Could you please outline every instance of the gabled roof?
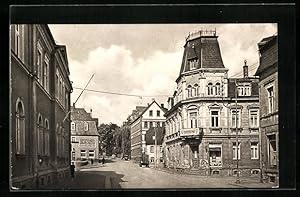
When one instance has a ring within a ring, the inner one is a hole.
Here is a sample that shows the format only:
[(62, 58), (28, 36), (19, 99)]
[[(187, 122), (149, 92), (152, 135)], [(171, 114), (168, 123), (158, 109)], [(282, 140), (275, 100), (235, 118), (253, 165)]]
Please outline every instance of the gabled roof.
[(165, 134), (165, 130), (164, 127), (152, 127), (147, 131), (146, 132), (145, 138), (146, 144), (147, 145), (154, 145), (155, 143), (155, 139), (154, 141), (153, 136), (155, 136), (155, 131), (156, 129), (157, 145), (162, 145), (163, 139)]
[[(96, 118), (92, 118), (91, 114), (86, 112), (84, 108), (76, 108), (72, 106), (71, 109), (71, 119), (73, 123), (74, 121), (76, 125), (76, 129), (75, 131), (71, 131), (72, 135), (99, 135), (97, 131), (97, 127), (98, 119)], [(88, 131), (85, 131), (84, 128), (84, 123), (88, 123), (88, 127), (89, 127)]]
[[(260, 95), (259, 94), (259, 88), (258, 84), (259, 80), (258, 78), (253, 78), (250, 77), (246, 78), (229, 78), (228, 83), (228, 97), (232, 97), (231, 98), (235, 97), (235, 81), (236, 79), (238, 83), (249, 82), (251, 85), (251, 96), (248, 97), (252, 97)], [(244, 95), (243, 97), (245, 97)]]
[(151, 107), (153, 103), (156, 103), (164, 113), (168, 111), (167, 109), (162, 107), (154, 100), (146, 107), (142, 106), (138, 106), (137, 105), (136, 110), (140, 109), (138, 110), (144, 110), (140, 112), (139, 115), (134, 118), (132, 122), (133, 122), (139, 118)]

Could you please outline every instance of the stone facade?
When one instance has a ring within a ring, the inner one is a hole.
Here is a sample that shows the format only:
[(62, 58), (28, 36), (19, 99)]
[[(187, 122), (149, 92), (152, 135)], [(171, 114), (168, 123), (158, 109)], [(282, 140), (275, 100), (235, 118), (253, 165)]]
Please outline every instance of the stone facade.
[[(177, 83), (177, 88), (173, 96), (168, 99), (168, 111), (165, 115), (166, 117), (165, 156), (165, 160), (167, 168), (175, 168), (180, 169), (189, 173), (207, 175), (235, 175), (238, 169), (241, 176), (258, 176), (260, 171), (259, 160), (259, 132), (258, 117), (259, 113), (258, 96), (258, 79), (253, 77), (249, 77), (246, 62), (243, 68), (244, 74), (244, 78), (228, 78), (228, 70), (224, 67), (217, 39), (215, 32), (206, 32), (205, 35), (200, 31), (197, 36), (191, 39), (187, 37), (180, 74), (176, 81)], [(238, 138), (239, 150), (237, 154), (235, 146)], [(236, 154), (240, 156), (237, 165)], [(235, 126), (236, 122), (236, 110), (237, 112), (237, 127)], [(237, 105), (234, 103), (237, 99)]]
[(65, 46), (60, 45), (56, 45), (51, 33), (47, 25), (22, 25), (16, 24), (10, 26), (11, 44), (10, 69), (11, 67), (10, 84), (11, 92), (10, 96), (11, 142), (10, 146), (11, 152), (11, 187), (30, 189), (41, 188), (54, 182), (60, 181), (65, 177), (69, 176), (69, 164), (70, 160), (69, 151), (70, 121), (67, 116), (70, 106), (70, 94), (72, 90), (71, 84), (69, 78), (69, 72), (67, 55)]
[(260, 55), (260, 64), (258, 69), (256, 75), (260, 77), (259, 87), (260, 91), (260, 113), (261, 141), (261, 153), (262, 163), (263, 179), (269, 182), (273, 182), (277, 186), (279, 183), (279, 139), (278, 116), (278, 95), (279, 97), (278, 88), (278, 51), (277, 36), (273, 36), (262, 39), (261, 43), (258, 43)]

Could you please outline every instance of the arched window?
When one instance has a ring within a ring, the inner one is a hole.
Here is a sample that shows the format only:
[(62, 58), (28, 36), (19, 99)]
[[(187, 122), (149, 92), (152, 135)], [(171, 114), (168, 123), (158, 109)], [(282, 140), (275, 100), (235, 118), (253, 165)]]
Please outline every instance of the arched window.
[(41, 115), (39, 115), (38, 118), (37, 131), (38, 129), (38, 153), (39, 155), (43, 155), (44, 153), (44, 145), (43, 138), (44, 140), (43, 127), (43, 123)]
[(196, 84), (194, 85), (195, 93), (194, 91), (194, 96), (199, 96), (199, 88), (198, 84)]
[(213, 84), (212, 83), (208, 83), (208, 87), (207, 85), (208, 89), (208, 95), (213, 95)]
[(215, 88), (215, 95), (220, 95), (220, 83), (218, 83), (220, 82), (216, 83)]
[(192, 97), (192, 86), (190, 85), (188, 85), (187, 90), (188, 94), (188, 98)]
[(44, 135), (44, 145), (45, 155), (49, 156), (50, 154), (50, 152), (49, 143), (50, 145), (49, 140), (49, 122), (46, 118), (45, 120)]
[(16, 153), (19, 154), (25, 154), (25, 111), (23, 103), (19, 98), (16, 103)]

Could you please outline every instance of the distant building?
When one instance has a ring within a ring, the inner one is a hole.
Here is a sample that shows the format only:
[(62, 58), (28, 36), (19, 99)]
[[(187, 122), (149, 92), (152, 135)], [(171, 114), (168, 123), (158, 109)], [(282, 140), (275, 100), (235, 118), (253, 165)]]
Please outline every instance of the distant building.
[(148, 106), (137, 106), (136, 108), (129, 117), (130, 123), (131, 146), (131, 158), (138, 162), (141, 160), (142, 154), (146, 152), (146, 141), (145, 137), (147, 132), (149, 128), (154, 127), (164, 127), (165, 121), (164, 112), (165, 114), (166, 110), (163, 105), (159, 105), (154, 99), (151, 104), (148, 104)]
[(70, 152), (69, 140), (70, 136), (70, 120), (67, 115), (70, 108), (70, 95), (72, 88), (69, 78), (69, 69), (66, 48), (64, 45), (57, 45), (47, 25), (25, 25), (15, 24), (10, 26), (11, 44), (10, 58), (11, 62), (10, 66), (11, 70), (10, 81), (11, 92), (10, 96), (11, 130), (11, 142), (10, 146), (11, 154), (11, 186), (21, 188), (30, 189), (41, 188), (49, 184), (60, 181), (69, 176)]
[[(168, 110), (165, 115), (166, 117), (166, 133), (164, 142), (166, 146), (165, 153), (165, 159), (166, 167), (183, 169), (187, 173), (207, 175), (222, 175), (226, 176), (236, 175), (239, 171), (241, 176), (258, 176), (260, 171), (259, 162), (259, 123), (258, 119), (259, 115), (258, 78), (248, 76), (248, 67), (245, 62), (243, 69), (244, 76), (241, 78), (228, 78), (228, 70), (223, 64), (219, 45), (215, 31), (200, 31), (189, 35), (186, 39), (180, 73), (176, 80), (177, 84), (177, 88), (173, 96), (168, 99)], [(237, 90), (237, 105), (235, 105), (235, 94)], [(236, 136), (236, 128), (239, 132)]]
[[(156, 167), (164, 167), (164, 159), (163, 144), (162, 144), (165, 133), (165, 131), (164, 127), (151, 127), (146, 133), (146, 137), (145, 135), (146, 141), (146, 147), (145, 154), (148, 155), (149, 162), (149, 166), (152, 167), (154, 167), (156, 161)], [(156, 138), (156, 143), (155, 141)]]
[(278, 116), (278, 50), (277, 35), (273, 35), (275, 36), (268, 37), (261, 40), (258, 44), (260, 56), (260, 63), (255, 75), (260, 77), (259, 85), (260, 91), (260, 118), (261, 146), (262, 150), (261, 154), (262, 158), (262, 163), (263, 177), (276, 184), (279, 184), (279, 139)]
[(83, 108), (75, 108), (73, 105), (71, 112), (71, 161), (76, 163), (74, 164), (79, 166), (81, 161), (89, 161), (93, 160), (95, 162), (99, 160), (99, 135), (97, 131), (98, 121), (97, 117), (93, 119), (91, 113), (87, 113)]

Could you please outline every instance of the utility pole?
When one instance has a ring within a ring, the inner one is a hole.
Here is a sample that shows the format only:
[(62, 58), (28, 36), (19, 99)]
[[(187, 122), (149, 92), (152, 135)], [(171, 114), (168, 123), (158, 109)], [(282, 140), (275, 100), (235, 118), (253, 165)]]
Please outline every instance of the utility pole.
[(238, 124), (237, 117), (238, 117), (237, 113), (238, 115), (237, 110), (237, 93), (238, 93), (237, 89), (238, 91), (237, 86), (237, 82), (235, 79), (235, 121), (236, 137), (236, 150), (237, 166), (237, 178), (236, 183), (238, 184), (240, 183), (239, 174), (239, 158), (238, 151), (239, 153), (238, 138)]
[(157, 137), (156, 130), (157, 132), (157, 127), (154, 128), (155, 134), (155, 169), (157, 166)]

